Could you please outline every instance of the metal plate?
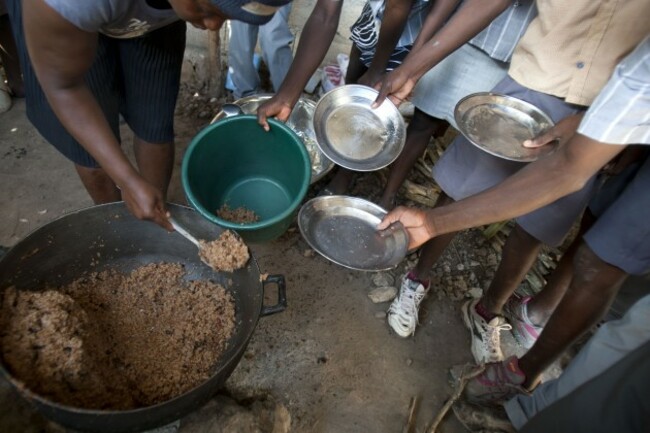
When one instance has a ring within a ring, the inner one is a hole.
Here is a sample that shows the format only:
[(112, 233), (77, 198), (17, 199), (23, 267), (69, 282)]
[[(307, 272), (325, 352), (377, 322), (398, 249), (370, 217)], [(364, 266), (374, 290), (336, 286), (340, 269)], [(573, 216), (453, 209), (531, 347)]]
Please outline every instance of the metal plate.
[(455, 120), (461, 133), (474, 145), (491, 154), (504, 159), (523, 162), (533, 161), (554, 151), (557, 146), (557, 142), (536, 148), (527, 148), (522, 145), (524, 141), (536, 137), (551, 128), (554, 124), (550, 117), (533, 105), (513, 97), (487, 92), (471, 94), (459, 101), (455, 109)]
[(311, 247), (330, 261), (351, 269), (367, 271), (378, 271), (391, 269), (398, 265), (406, 256), (408, 245), (408, 235), (402, 224), (395, 224), (380, 234), (376, 228), (386, 213), (384, 209), (373, 203), (359, 198), (346, 196), (321, 196), (308, 201), (301, 209), (298, 216), (298, 222), (302, 235)]
[[(313, 119), (316, 103), (306, 98), (300, 98), (294, 107), (286, 124), (298, 135), (305, 145), (312, 163), (311, 172), (311, 179), (310, 183), (314, 183), (322, 178), (334, 167), (334, 163), (324, 155), (317, 144), (316, 137), (313, 126)], [(251, 114), (255, 115), (260, 105), (272, 98), (273, 94), (260, 94), (242, 98), (233, 102), (240, 107), (244, 114)], [(221, 111), (210, 121), (213, 123), (226, 117), (225, 112)]]
[(314, 115), (314, 128), (319, 146), (322, 152), (337, 165), (356, 171), (372, 171), (380, 169), (392, 163), (400, 154), (405, 142), (406, 130), (403, 118), (399, 111), (388, 99), (378, 107), (372, 110), (371, 106), (379, 93), (372, 88), (360, 85), (346, 85), (335, 88), (324, 95), (317, 103)]

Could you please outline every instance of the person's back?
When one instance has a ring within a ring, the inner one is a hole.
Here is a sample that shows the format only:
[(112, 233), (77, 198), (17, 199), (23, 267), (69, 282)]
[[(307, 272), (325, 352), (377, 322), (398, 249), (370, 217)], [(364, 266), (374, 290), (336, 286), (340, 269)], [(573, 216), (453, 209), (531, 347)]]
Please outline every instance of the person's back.
[(51, 0), (44, 0), (48, 5), (66, 19), (80, 29), (90, 32), (99, 32), (107, 36), (117, 38), (131, 38), (141, 36), (146, 33), (165, 26), (180, 19), (167, 1), (155, 0), (97, 0), (89, 1)]

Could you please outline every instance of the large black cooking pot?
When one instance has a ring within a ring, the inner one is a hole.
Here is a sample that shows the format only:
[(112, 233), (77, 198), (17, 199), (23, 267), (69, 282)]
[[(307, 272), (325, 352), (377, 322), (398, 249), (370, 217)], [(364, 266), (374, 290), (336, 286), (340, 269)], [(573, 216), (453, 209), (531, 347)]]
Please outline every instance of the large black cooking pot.
[[(177, 233), (169, 233), (155, 224), (137, 220), (130, 214), (122, 202), (88, 208), (66, 215), (38, 229), (21, 241), (0, 259), (0, 298), (8, 286), (14, 285), (21, 290), (39, 290), (45, 285), (64, 285), (79, 277), (85, 272), (114, 268), (127, 272), (138, 266), (161, 261), (183, 263), (190, 279), (210, 279), (221, 284), (231, 292), (236, 304), (236, 329), (210, 379), (180, 396), (156, 405), (132, 410), (118, 411), (90, 410), (62, 405), (37, 395), (29, 390), (8, 371), (4, 363), (0, 361), (0, 369), (17, 391), (49, 419), (77, 431), (117, 433), (142, 431), (167, 424), (187, 414), (207, 401), (224, 383), (236, 366), (243, 354), (260, 316), (283, 311), (286, 307), (285, 283), (282, 275), (269, 276), (261, 283), (259, 268), (253, 256), (246, 267), (231, 274), (215, 272), (199, 260), (196, 246)], [(208, 221), (189, 208), (169, 204), (169, 210), (175, 218), (199, 239), (215, 239), (224, 229)], [(263, 306), (265, 286), (268, 282), (277, 285), (278, 303), (272, 306)]]

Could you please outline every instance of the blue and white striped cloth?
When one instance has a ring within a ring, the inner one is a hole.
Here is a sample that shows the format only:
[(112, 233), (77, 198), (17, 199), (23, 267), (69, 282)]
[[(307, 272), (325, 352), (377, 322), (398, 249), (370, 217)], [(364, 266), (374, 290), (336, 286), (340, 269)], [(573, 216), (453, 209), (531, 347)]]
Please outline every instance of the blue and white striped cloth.
[(514, 3), (501, 14), (486, 28), (468, 43), (480, 49), (486, 53), (492, 58), (504, 62), (509, 62), (511, 57), (518, 42), (525, 32), (529, 24), (537, 15), (537, 9), (535, 5), (535, 0), (520, 0), (512, 2)]
[(624, 145), (641, 144), (650, 145), (650, 34), (637, 46), (635, 50), (619, 63), (610, 79), (588, 110), (579, 127), (578, 132), (592, 139), (603, 143)]
[[(361, 14), (351, 28), (351, 34), (350, 38), (361, 51), (370, 51), (374, 52), (378, 40), (379, 32), (386, 5), (385, 0), (368, 0), (363, 9)], [(416, 0), (413, 4), (403, 31), (395, 48), (409, 47), (413, 44), (419, 33), (429, 11), (429, 0)]]

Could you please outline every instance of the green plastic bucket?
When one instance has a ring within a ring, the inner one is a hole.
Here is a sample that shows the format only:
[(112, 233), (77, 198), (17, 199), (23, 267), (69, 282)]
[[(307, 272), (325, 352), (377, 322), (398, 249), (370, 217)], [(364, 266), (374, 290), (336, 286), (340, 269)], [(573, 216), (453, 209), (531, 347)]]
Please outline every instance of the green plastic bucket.
[[(236, 230), (247, 242), (262, 242), (271, 240), (283, 234), (292, 222), (309, 186), (311, 174), (311, 165), (309, 156), (298, 136), (283, 123), (270, 119), (271, 131), (265, 132), (253, 115), (240, 115), (226, 118), (208, 126), (193, 138), (184, 156), (182, 166), (182, 184), (189, 202), (203, 217), (225, 228)], [(254, 212), (259, 218), (258, 222), (241, 224), (219, 218), (216, 213), (225, 203), (232, 209), (243, 207)]]

